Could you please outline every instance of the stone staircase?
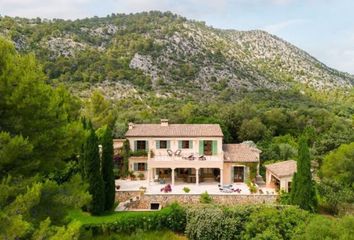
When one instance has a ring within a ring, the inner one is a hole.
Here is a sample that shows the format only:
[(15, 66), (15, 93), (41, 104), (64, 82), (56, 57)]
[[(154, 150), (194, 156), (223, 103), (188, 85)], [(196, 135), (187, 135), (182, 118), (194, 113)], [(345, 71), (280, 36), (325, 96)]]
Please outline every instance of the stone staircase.
[(115, 211), (128, 211), (130, 207), (131, 206), (135, 203), (137, 203), (140, 199), (140, 197), (138, 196), (131, 198), (126, 201), (122, 202), (121, 201), (115, 209)]

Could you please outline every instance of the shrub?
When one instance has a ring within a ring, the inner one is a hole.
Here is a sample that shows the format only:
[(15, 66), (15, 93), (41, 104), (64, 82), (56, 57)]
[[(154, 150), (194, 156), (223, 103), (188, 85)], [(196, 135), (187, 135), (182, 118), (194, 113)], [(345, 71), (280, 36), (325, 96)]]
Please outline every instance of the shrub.
[(318, 215), (314, 216), (304, 228), (303, 231), (294, 238), (299, 240), (302, 239), (351, 239), (354, 234), (354, 216), (347, 216), (340, 219), (330, 218), (324, 216)]
[(309, 217), (309, 213), (294, 206), (288, 206), (286, 207), (263, 207), (258, 210), (253, 212), (249, 217), (249, 219), (245, 225), (245, 230), (243, 234), (243, 239), (292, 239), (297, 231), (299, 226), (302, 227)]
[(136, 157), (143, 156), (147, 156), (148, 154), (146, 150), (139, 150), (135, 151), (131, 151), (130, 153), (130, 156), (135, 156)]
[(190, 207), (186, 210), (187, 214), (187, 223), (185, 232), (188, 238), (192, 240), (224, 239), (232, 240), (235, 239), (241, 239), (241, 234), (244, 229), (244, 224), (248, 219), (249, 215), (259, 207), (253, 206), (239, 206), (231, 208), (225, 208), (218, 206), (203, 205), (205, 206), (196, 206)]
[(159, 211), (147, 212), (127, 212), (120, 215), (114, 222), (110, 222), (95, 224), (87, 224), (83, 227), (88, 231), (94, 232), (92, 234), (113, 233), (111, 232), (129, 234), (138, 231), (138, 230), (149, 231), (169, 229), (176, 232), (184, 232), (186, 224), (186, 214), (184, 208), (179, 205), (175, 203)]
[(289, 205), (290, 203), (290, 195), (289, 193), (284, 191), (285, 190), (281, 190), (278, 198), (278, 202), (281, 204), (285, 205)]
[(138, 177), (140, 180), (144, 180), (145, 176), (144, 173), (139, 173)]
[(185, 193), (189, 193), (190, 192), (190, 188), (186, 187), (184, 187), (183, 190)]
[(257, 187), (252, 181), (248, 180), (247, 182), (248, 188), (249, 186), (249, 191), (252, 193), (256, 193), (258, 191)]
[(212, 199), (206, 190), (205, 192), (200, 195), (200, 203), (203, 203), (208, 204), (212, 202)]

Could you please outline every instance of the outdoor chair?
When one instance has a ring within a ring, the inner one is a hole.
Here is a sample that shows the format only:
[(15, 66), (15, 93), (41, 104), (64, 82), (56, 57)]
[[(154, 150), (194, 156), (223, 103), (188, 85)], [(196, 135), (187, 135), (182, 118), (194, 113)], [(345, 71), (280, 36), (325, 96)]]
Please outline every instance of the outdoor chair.
[(168, 156), (172, 157), (173, 155), (173, 151), (171, 149), (167, 149)]
[(206, 158), (204, 155), (202, 155), (198, 157), (198, 159), (203, 161), (207, 159)]
[(183, 152), (179, 149), (175, 151), (177, 152), (174, 153), (175, 156), (180, 157), (181, 156), (181, 152)]

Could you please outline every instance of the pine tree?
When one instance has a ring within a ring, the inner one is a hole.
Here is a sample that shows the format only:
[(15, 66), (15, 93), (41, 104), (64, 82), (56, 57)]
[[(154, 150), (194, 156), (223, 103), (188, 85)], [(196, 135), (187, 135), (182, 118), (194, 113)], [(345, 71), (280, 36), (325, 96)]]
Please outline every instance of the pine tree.
[(113, 207), (115, 199), (115, 181), (113, 169), (113, 149), (112, 132), (110, 128), (106, 126), (102, 139), (102, 175), (104, 183), (105, 197), (105, 210), (109, 210)]
[(315, 190), (312, 178), (310, 156), (309, 149), (306, 137), (302, 136), (299, 140), (298, 158), (297, 165), (297, 173), (293, 175), (292, 187), (290, 195), (290, 199), (292, 204), (297, 205), (301, 208), (313, 212), (317, 209), (317, 202)]
[(104, 210), (105, 199), (104, 184), (101, 172), (100, 160), (98, 144), (98, 140), (94, 130), (90, 122), (88, 127), (90, 132), (84, 147), (84, 161), (86, 180), (89, 184), (89, 192), (92, 196), (92, 201), (90, 207), (89, 205), (89, 210), (92, 214), (97, 215), (101, 214)]

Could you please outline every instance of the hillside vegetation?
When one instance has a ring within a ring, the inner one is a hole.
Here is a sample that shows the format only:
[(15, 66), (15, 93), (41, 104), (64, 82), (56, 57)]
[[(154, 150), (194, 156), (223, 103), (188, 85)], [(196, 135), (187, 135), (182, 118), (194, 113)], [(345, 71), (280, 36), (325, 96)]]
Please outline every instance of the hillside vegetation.
[(327, 90), (341, 89), (348, 90), (353, 87), (354, 77), (348, 74), (337, 71), (326, 66), (303, 51), (285, 41), (263, 31), (247, 31), (221, 30), (206, 26), (203, 22), (191, 21), (172, 13), (150, 12), (135, 14), (114, 14), (101, 18), (96, 17), (73, 21), (10, 18), (6, 17), (0, 18), (0, 34), (12, 40), (19, 52), (34, 52), (42, 64), (45, 71), (52, 82), (65, 82), (83, 97), (88, 96), (92, 88), (103, 88), (106, 95), (117, 99), (128, 96), (140, 95), (152, 91), (158, 97), (172, 97), (181, 98), (187, 96), (197, 99), (215, 98), (221, 94), (225, 98), (233, 98), (239, 91), (266, 89), (272, 90), (301, 89)]

